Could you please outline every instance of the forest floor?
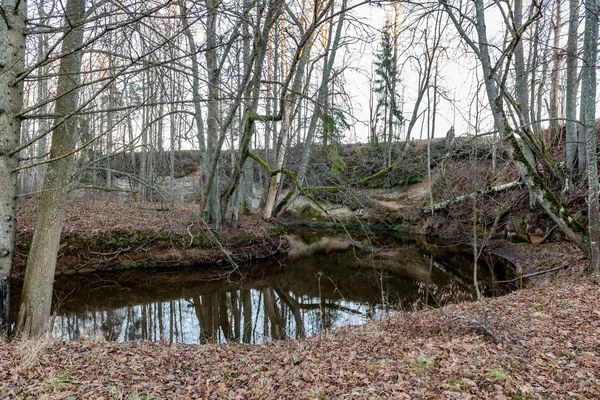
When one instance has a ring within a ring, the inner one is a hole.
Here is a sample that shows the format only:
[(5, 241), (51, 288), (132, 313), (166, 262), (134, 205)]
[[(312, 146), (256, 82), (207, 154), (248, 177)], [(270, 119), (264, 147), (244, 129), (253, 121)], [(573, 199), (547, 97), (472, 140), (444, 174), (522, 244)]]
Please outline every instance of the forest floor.
[(600, 285), (597, 278), (579, 275), (499, 297), (427, 310), (397, 313), (380, 322), (372, 322), (362, 326), (341, 328), (299, 341), (275, 342), (262, 345), (188, 345), (144, 342), (116, 343), (97, 341), (60, 341), (52, 339), (22, 342), (0, 343), (0, 398), (74, 399), (78, 398), (113, 399), (182, 399), (217, 398), (240, 399), (252, 398), (281, 399), (325, 398), (496, 399), (600, 398)]
[[(277, 341), (261, 345), (191, 345), (143, 342), (113, 343), (99, 340), (61, 341), (50, 338), (33, 341), (0, 342), (0, 398), (81, 399), (202, 399), (206, 398), (325, 399), (331, 398), (494, 399), (600, 398), (600, 278), (583, 273), (587, 263), (575, 245), (564, 242), (549, 242), (538, 245), (500, 241), (490, 244), (490, 251), (511, 261), (524, 273), (536, 273), (536, 287), (523, 289), (501, 297), (391, 315), (383, 321), (332, 330), (310, 338), (287, 342)], [(227, 248), (200, 243), (187, 230), (196, 213), (192, 205), (162, 210), (157, 204), (95, 203), (72, 202), (67, 210), (65, 221), (65, 238), (86, 237), (83, 243), (92, 253), (101, 251), (96, 240), (110, 236), (113, 244), (136, 240), (134, 232), (146, 233), (129, 251), (110, 255), (120, 262), (131, 260), (132, 251), (149, 254), (151, 259), (166, 263), (175, 262), (187, 254), (179, 252), (170, 259), (159, 259), (159, 252), (147, 252), (170, 236), (181, 250), (190, 237), (196, 245), (194, 251), (215, 261), (231, 255), (256, 256), (257, 243), (271, 243), (275, 248), (282, 246), (276, 226), (256, 218), (243, 216), (237, 228), (226, 228), (218, 238)], [(18, 233), (21, 241), (30, 236), (33, 229), (34, 203), (20, 204)], [(74, 257), (76, 242), (68, 241), (60, 247), (62, 256)], [(115, 232), (127, 232), (123, 241), (115, 236)], [(175, 246), (167, 241), (161, 251)], [(265, 246), (265, 253), (272, 253), (273, 248)], [(25, 254), (16, 255), (22, 263)]]

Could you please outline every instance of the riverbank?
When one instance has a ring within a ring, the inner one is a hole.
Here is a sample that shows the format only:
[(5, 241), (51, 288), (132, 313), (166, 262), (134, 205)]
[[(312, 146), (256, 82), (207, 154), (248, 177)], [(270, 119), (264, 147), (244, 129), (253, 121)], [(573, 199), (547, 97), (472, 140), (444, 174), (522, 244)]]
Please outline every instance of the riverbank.
[[(112, 202), (70, 201), (66, 209), (61, 244), (57, 261), (57, 274), (83, 273), (102, 270), (178, 266), (193, 266), (207, 264), (230, 265), (271, 256), (285, 249), (286, 244), (281, 235), (282, 231), (278, 224), (270, 223), (249, 215), (241, 215), (236, 226), (225, 225), (218, 232), (213, 225), (199, 226), (196, 220), (197, 210), (194, 204), (176, 204)], [(34, 229), (36, 204), (34, 200), (23, 200), (18, 203), (17, 240), (13, 274), (23, 276), (27, 255)]]
[[(342, 225), (326, 219), (267, 222), (255, 215), (241, 215), (237, 226), (224, 225), (219, 232), (212, 226), (198, 227), (195, 221), (196, 211), (194, 205), (180, 204), (161, 205), (157, 203), (103, 202), (70, 201), (66, 210), (62, 241), (57, 262), (57, 274), (84, 273), (98, 271), (177, 266), (221, 265), (226, 269), (235, 264), (285, 253), (290, 249), (284, 234), (286, 230), (335, 231), (348, 235), (363, 234), (367, 227), (376, 231), (396, 231), (411, 235), (424, 229), (416, 225), (391, 225), (387, 223), (376, 224), (368, 223)], [(516, 243), (505, 240), (491, 240), (484, 252), (507, 259), (515, 266), (517, 275), (535, 274), (536, 282), (542, 282), (559, 274), (580, 275), (588, 264), (582, 252), (573, 244), (563, 241), (554, 242), (549, 241), (535, 245), (528, 243)], [(34, 229), (35, 215), (35, 200), (21, 200), (18, 207), (17, 243), (13, 275), (23, 277), (28, 250)], [(562, 266), (566, 270), (559, 273)]]
[(591, 277), (557, 281), (497, 298), (448, 306), (438, 309), (396, 314), (381, 322), (372, 322), (363, 326), (341, 328), (299, 341), (275, 342), (262, 345), (176, 345), (142, 342), (120, 344), (98, 341), (63, 342), (51, 339), (32, 342), (0, 343), (0, 398), (103, 398), (108, 399), (241, 398), (408, 398), (465, 399), (488, 398), (502, 399), (573, 398), (600, 398), (600, 284)]

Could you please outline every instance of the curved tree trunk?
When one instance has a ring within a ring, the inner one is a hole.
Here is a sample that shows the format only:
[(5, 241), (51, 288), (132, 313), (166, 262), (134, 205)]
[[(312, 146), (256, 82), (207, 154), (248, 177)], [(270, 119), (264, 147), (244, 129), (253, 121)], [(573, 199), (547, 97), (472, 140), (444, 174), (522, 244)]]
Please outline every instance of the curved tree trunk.
[(283, 4), (281, 0), (271, 0), (266, 15), (261, 32), (256, 31), (254, 39), (253, 52), (245, 60), (247, 72), (252, 72), (252, 78), (246, 90), (246, 95), (249, 99), (243, 114), (242, 121), (242, 131), (234, 169), (232, 175), (221, 194), (221, 200), (222, 204), (227, 204), (235, 192), (246, 164), (252, 139), (256, 130), (255, 126), (256, 120), (269, 120), (278, 119), (277, 117), (269, 115), (262, 117), (257, 114), (261, 81), (264, 63), (271, 34), (273, 28), (282, 11)]

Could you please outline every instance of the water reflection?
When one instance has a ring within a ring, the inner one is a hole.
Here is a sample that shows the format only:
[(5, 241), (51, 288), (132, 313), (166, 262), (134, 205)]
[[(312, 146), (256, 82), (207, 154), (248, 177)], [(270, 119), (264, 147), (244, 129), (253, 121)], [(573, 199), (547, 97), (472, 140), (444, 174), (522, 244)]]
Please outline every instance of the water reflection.
[[(436, 246), (388, 237), (377, 242), (378, 247), (355, 241), (348, 250), (325, 254), (313, 251), (308, 256), (258, 263), (244, 267), (244, 275), (194, 269), (129, 271), (91, 276), (59, 277), (55, 284), (55, 294), (53, 334), (60, 339), (100, 338), (112, 341), (128, 341), (145, 340), (184, 343), (212, 343), (216, 342), (261, 343), (272, 340), (297, 339), (339, 326), (363, 324), (370, 319), (380, 319), (392, 310), (469, 299), (473, 296), (468, 277), (472, 275), (469, 252), (461, 253), (443, 246)], [(480, 275), (485, 283), (506, 278), (503, 268), (489, 260), (480, 266)], [(310, 249), (311, 237), (302, 239)]]
[(361, 324), (371, 318), (381, 318), (384, 310), (378, 305), (324, 296), (320, 298), (307, 295), (299, 295), (282, 287), (276, 280), (271, 287), (219, 290), (206, 294), (198, 294), (173, 300), (126, 306), (113, 309), (97, 310), (94, 306), (84, 307), (73, 307), (77, 310), (69, 311), (68, 303), (58, 310), (53, 329), (54, 336), (61, 339), (76, 339), (92, 337), (113, 341), (127, 341), (144, 340), (187, 343), (212, 343), (216, 342), (261, 343), (272, 340), (296, 339), (316, 334), (322, 330), (347, 325)]

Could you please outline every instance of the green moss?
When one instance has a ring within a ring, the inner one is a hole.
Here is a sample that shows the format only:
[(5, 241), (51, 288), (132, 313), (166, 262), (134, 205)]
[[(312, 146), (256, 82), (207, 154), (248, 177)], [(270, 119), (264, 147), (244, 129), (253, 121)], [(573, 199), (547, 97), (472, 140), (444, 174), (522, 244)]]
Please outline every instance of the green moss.
[(243, 234), (238, 236), (232, 237), (230, 241), (229, 240), (229, 244), (248, 244), (256, 242), (258, 238), (249, 234)]
[(296, 237), (301, 240), (301, 242), (307, 245), (317, 242), (323, 237), (319, 234), (314, 233), (309, 231), (304, 231), (299, 233), (298, 234), (297, 232)]
[(265, 239), (272, 239), (277, 238), (281, 236), (282, 232), (279, 228), (275, 228), (270, 230), (265, 233)]
[(157, 265), (156, 261), (147, 259), (143, 259), (145, 260), (140, 260), (136, 261), (130, 260), (123, 261), (117, 268), (118, 269), (130, 269), (149, 268), (153, 268), (157, 266)]
[(210, 249), (216, 247), (215, 243), (207, 234), (203, 233), (200, 233), (194, 236), (194, 238), (193, 243), (199, 247), (205, 249)]
[(431, 360), (425, 357), (421, 357), (413, 361), (414, 365), (422, 368), (428, 370), (432, 369), (435, 365), (434, 361)]
[(413, 227), (406, 225), (395, 225), (393, 228), (396, 233), (401, 234), (409, 234), (413, 232)]
[(496, 369), (492, 369), (494, 370), (489, 371), (488, 376), (493, 379), (499, 381), (505, 381), (507, 377), (507, 373), (502, 370)]
[(298, 217), (301, 218), (311, 219), (312, 218), (320, 218), (322, 217), (322, 213), (320, 211), (308, 204), (305, 204), (297, 213)]
[(251, 213), (250, 207), (246, 201), (244, 201), (241, 206), (241, 207), (240, 213), (243, 215), (250, 215)]

